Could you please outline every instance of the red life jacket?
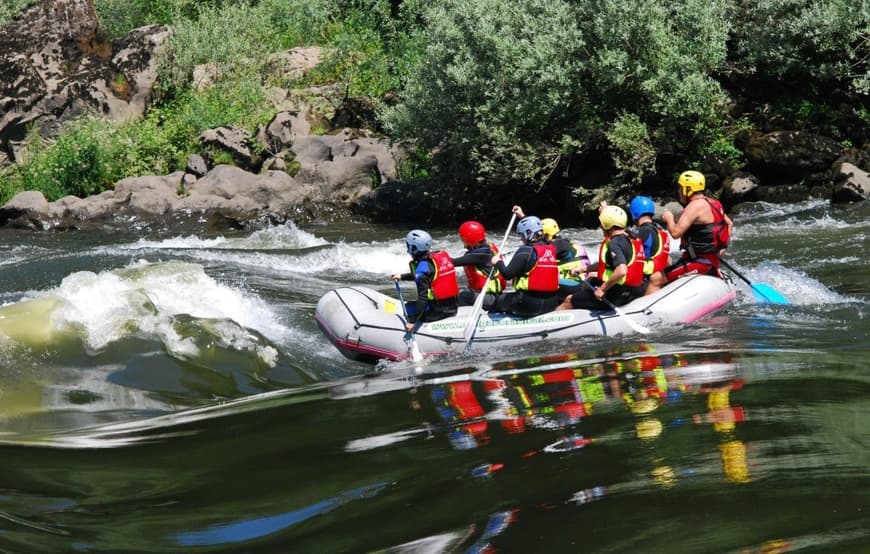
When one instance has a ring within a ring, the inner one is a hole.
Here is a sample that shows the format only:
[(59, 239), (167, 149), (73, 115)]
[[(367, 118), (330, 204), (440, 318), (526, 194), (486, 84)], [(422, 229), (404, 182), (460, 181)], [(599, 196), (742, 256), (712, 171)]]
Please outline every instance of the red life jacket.
[(670, 236), (666, 229), (657, 228), (659, 240), (658, 249), (652, 253), (650, 259), (646, 261), (647, 274), (651, 274), (660, 271), (669, 265), (670, 261)]
[[(459, 288), (454, 265), (452, 259), (446, 252), (440, 251), (436, 252), (431, 252), (428, 257), (434, 271), (434, 275), (431, 280), (431, 287), (428, 293), (429, 300), (441, 300), (451, 298), (458, 296)], [(410, 263), (411, 273), (414, 275), (418, 261), (413, 261)]]
[(695, 224), (690, 227), (681, 242), (684, 249), (690, 252), (691, 257), (701, 254), (713, 254), (726, 247), (730, 240), (730, 232), (725, 217), (724, 209), (718, 200), (704, 197), (710, 206), (714, 221), (706, 224)]
[[(628, 286), (638, 286), (642, 284), (644, 277), (644, 272), (645, 256), (642, 243), (639, 238), (634, 238), (627, 234), (624, 235), (629, 241), (632, 248), (632, 259), (627, 262), (627, 273), (617, 284)], [(606, 262), (607, 255), (612, 237), (603, 239), (599, 251), (598, 278), (602, 283), (607, 281), (613, 273), (613, 268), (608, 268)]]
[(534, 265), (527, 275), (516, 279), (514, 286), (516, 290), (524, 290), (538, 292), (554, 292), (558, 290), (559, 286), (559, 269), (555, 246), (551, 243), (547, 242), (538, 242), (531, 245), (534, 248), (537, 258)]
[[(487, 292), (499, 293), (505, 289), (507, 285), (507, 281), (498, 271), (494, 269), (492, 279), (487, 283), (488, 272), (486, 272), (477, 266), (471, 265), (464, 265), (464, 269), (469, 288), (474, 291), (480, 291), (486, 286)], [(493, 256), (499, 253), (498, 247), (491, 243), (488, 246)]]

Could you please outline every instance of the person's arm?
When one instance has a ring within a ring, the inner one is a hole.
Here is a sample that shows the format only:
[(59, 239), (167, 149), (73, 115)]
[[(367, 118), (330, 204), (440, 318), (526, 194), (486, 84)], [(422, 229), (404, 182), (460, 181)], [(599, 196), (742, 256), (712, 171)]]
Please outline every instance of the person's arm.
[(595, 292), (595, 297), (600, 300), (604, 297), (607, 291), (620, 280), (627, 275), (627, 264), (630, 258), (632, 251), (631, 243), (625, 235), (619, 235), (611, 240), (607, 263), (608, 262), (613, 268), (610, 278), (605, 282), (601, 284)]
[(512, 212), (516, 215), (518, 219), (522, 219), (526, 216), (525, 215), (522, 209), (519, 205), (514, 205), (512, 208)]
[(405, 273), (397, 274), (392, 274), (390, 278), (394, 281), (398, 281), (401, 280), (406, 281), (410, 281), (414, 280), (414, 275), (409, 272)]
[(574, 258), (574, 248), (570, 240), (563, 237), (557, 237), (551, 241), (556, 250), (556, 257), (559, 262), (570, 260)]
[[(623, 263), (616, 265), (609, 279), (605, 282), (601, 284), (596, 292), (596, 297), (601, 298), (606, 292), (609, 289), (627, 274), (627, 264)], [(600, 292), (600, 295), (597, 293)]]
[(673, 215), (669, 210), (664, 212), (662, 218), (667, 227), (668, 231), (673, 238), (677, 239), (681, 238), (698, 218), (701, 210), (706, 207), (706, 203), (698, 202), (690, 202), (685, 208), (676, 222)]
[[(728, 235), (732, 237), (733, 231), (733, 223), (731, 219), (723, 212), (724, 221), (725, 221), (728, 227)], [(718, 257), (724, 257), (724, 256), (728, 248), (723, 248), (718, 251)]]
[(524, 275), (530, 266), (531, 254), (535, 251), (531, 246), (523, 245), (518, 248), (507, 265), (502, 261), (498, 255), (494, 255), (491, 260), (502, 276), (508, 279), (512, 279)]
[(416, 282), (417, 297), (415, 303), (415, 309), (413, 314), (409, 314), (408, 323), (414, 323), (424, 312), (428, 303), (428, 292), (431, 288), (432, 278), (430, 271), (430, 264), (428, 260), (423, 260), (418, 264), (414, 278)]

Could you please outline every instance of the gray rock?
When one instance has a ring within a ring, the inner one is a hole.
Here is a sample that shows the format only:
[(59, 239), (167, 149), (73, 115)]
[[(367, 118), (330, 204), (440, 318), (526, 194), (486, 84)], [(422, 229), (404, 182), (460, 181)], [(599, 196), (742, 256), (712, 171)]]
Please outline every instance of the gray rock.
[(841, 203), (867, 200), (870, 196), (870, 173), (869, 173), (850, 163), (845, 162), (840, 165), (839, 172), (840, 176), (839, 183), (834, 187), (833, 194), (833, 201)]
[(187, 172), (197, 177), (203, 177), (208, 171), (208, 165), (205, 159), (201, 155), (193, 154), (188, 157), (186, 167)]
[(803, 131), (777, 131), (761, 135), (754, 135), (750, 137), (745, 151), (748, 162), (748, 170), (759, 177), (762, 183), (767, 186), (787, 185), (807, 181), (808, 175), (821, 174), (830, 169), (831, 165), (844, 151), (841, 144), (830, 138)]
[(142, 116), (147, 108), (156, 76), (157, 61), (171, 32), (168, 27), (155, 25), (136, 30), (111, 44), (103, 41), (97, 31), (97, 20), (92, 0), (42, 0), (27, 9), (13, 22), (5, 26), (0, 33), (0, 147), (13, 162), (21, 158), (21, 144), (29, 128), (35, 127), (43, 137), (54, 136), (66, 122), (87, 113), (95, 112), (117, 121)]
[(229, 125), (206, 130), (202, 133), (199, 138), (209, 157), (214, 160), (217, 152), (222, 151), (230, 155), (235, 164), (244, 169), (258, 171), (262, 163), (261, 157), (254, 153), (252, 146), (252, 138), (246, 130), (234, 125)]

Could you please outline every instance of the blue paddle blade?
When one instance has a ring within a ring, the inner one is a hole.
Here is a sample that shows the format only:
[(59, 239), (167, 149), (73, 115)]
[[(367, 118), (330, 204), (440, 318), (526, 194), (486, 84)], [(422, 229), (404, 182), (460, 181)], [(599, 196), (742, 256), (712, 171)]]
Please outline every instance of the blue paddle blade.
[(757, 299), (763, 302), (778, 304), (789, 304), (790, 302), (784, 296), (769, 285), (762, 283), (752, 283), (751, 287)]

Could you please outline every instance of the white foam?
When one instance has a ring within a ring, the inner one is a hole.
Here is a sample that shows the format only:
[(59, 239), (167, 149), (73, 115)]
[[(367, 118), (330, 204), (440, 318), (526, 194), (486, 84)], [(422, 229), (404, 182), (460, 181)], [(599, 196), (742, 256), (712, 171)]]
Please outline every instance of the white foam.
[[(844, 304), (852, 302), (853, 300), (828, 289), (820, 282), (799, 271), (785, 267), (775, 262), (764, 262), (753, 268), (743, 269), (732, 260), (728, 260), (741, 274), (754, 284), (759, 283), (767, 284), (787, 298), (791, 304), (800, 305), (817, 305)], [(742, 289), (745, 298), (754, 298), (754, 293), (750, 287), (735, 277), (735, 285)]]
[(255, 231), (246, 237), (238, 237), (226, 238), (222, 236), (205, 239), (194, 236), (181, 236), (158, 240), (141, 239), (135, 243), (118, 246), (121, 250), (162, 249), (182, 249), (186, 250), (217, 249), (252, 250), (298, 249), (326, 245), (328, 241), (300, 229), (292, 221), (284, 225), (270, 227), (262, 230)]
[[(256, 330), (271, 340), (282, 340), (289, 332), (268, 304), (258, 298), (218, 282), (206, 274), (201, 266), (184, 262), (150, 263), (140, 260), (123, 269), (103, 272), (76, 272), (66, 277), (56, 289), (43, 293), (59, 298), (62, 304), (52, 316), (55, 326), (77, 328), (89, 349), (99, 350), (112, 342), (128, 336), (158, 336), (173, 353), (186, 356), (197, 356), (197, 348), (191, 339), (179, 336), (173, 325), (175, 316), (186, 314), (196, 318), (233, 321), (242, 327)], [(243, 342), (237, 329), (229, 325), (215, 325), (211, 330), (217, 333), (226, 344), (245, 349), (260, 348), (249, 338)], [(274, 362), (274, 353), (263, 351), (265, 357)]]

